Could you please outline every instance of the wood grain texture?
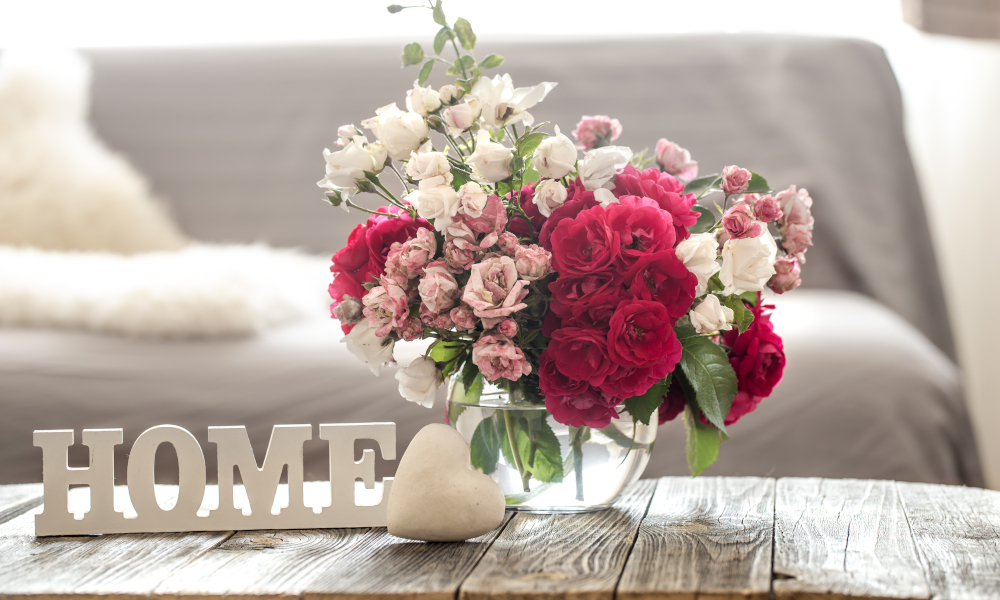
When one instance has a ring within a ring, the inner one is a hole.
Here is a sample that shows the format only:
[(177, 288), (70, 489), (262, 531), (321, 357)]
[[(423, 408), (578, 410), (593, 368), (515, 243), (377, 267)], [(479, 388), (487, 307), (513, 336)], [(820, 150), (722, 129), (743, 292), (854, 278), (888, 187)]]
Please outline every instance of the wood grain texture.
[(43, 489), (41, 484), (16, 484), (0, 486), (0, 523), (10, 520), (40, 505), (42, 501), (42, 495)]
[(368, 600), (372, 599), (389, 600), (454, 600), (459, 586), (508, 523), (511, 517), (508, 513), (500, 527), (483, 536), (461, 543), (427, 543), (403, 539), (388, 534), (384, 528), (373, 529), (352, 549), (350, 555), (334, 564), (305, 588), (302, 600)]
[(647, 514), (640, 527), (638, 537), (617, 589), (619, 600), (649, 600), (661, 598), (723, 598), (766, 599), (770, 591), (775, 489), (773, 479), (755, 478), (700, 478), (673, 477), (660, 479)]
[(893, 481), (805, 479), (778, 479), (776, 490), (774, 569), (774, 592), (776, 598), (883, 598), (928, 599), (929, 591), (904, 512)]
[(657, 482), (646, 479), (634, 485), (609, 509), (590, 513), (571, 515), (516, 514), (460, 588), (460, 600), (552, 598), (579, 600), (611, 600)]
[(934, 598), (944, 598), (956, 600), (1000, 599), (1000, 492), (973, 488), (924, 484), (896, 483), (920, 558), (924, 566), (930, 591)]

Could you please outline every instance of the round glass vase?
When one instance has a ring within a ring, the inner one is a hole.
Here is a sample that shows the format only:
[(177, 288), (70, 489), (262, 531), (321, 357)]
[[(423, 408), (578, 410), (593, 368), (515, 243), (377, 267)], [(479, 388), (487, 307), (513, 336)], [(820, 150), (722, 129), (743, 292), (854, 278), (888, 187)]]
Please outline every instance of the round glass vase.
[(604, 428), (572, 427), (557, 422), (545, 408), (542, 397), (535, 397), (533, 402), (525, 398), (520, 391), (508, 392), (487, 382), (479, 395), (467, 394), (461, 379), (457, 377), (451, 379), (448, 391), (447, 420), (463, 437), (470, 446), (472, 465), (493, 478), (504, 492), (508, 510), (543, 513), (565, 513), (594, 511), (609, 507), (626, 488), (637, 481), (647, 465), (656, 435), (655, 413), (651, 425), (643, 425), (619, 405), (619, 416)]

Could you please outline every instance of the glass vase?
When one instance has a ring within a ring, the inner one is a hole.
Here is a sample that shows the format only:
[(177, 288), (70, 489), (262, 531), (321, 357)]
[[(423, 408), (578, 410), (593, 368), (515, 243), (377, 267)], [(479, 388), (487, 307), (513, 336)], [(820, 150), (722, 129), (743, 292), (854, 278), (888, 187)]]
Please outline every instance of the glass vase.
[(609, 507), (623, 490), (639, 479), (648, 462), (656, 434), (656, 414), (648, 426), (636, 420), (620, 405), (618, 418), (604, 428), (572, 427), (557, 422), (536, 397), (529, 401), (519, 392), (510, 393), (487, 382), (478, 396), (467, 393), (458, 377), (452, 379), (448, 391), (447, 416), (449, 424), (459, 432), (470, 446), (472, 465), (493, 478), (505, 493), (508, 510), (544, 513), (585, 512)]

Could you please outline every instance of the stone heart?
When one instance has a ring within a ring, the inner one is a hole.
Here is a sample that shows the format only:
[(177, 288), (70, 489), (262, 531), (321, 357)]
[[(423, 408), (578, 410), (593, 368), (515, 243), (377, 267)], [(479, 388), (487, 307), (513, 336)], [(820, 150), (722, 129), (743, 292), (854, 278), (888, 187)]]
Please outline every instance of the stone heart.
[(445, 424), (431, 424), (420, 430), (410, 443), (399, 463), (389, 494), (387, 510), (387, 522), (389, 534), (404, 538), (436, 542), (465, 540), (485, 534), (500, 525), (504, 517), (505, 499), (500, 486), (489, 477), (470, 467), (470, 451), (461, 434)]

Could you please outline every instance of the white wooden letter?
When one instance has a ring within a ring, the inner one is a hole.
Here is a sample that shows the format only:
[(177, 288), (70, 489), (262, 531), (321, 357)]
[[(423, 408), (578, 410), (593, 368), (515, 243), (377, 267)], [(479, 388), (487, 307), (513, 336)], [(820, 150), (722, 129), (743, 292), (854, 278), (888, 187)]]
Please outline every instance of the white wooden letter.
[(234, 507), (233, 494), (233, 470), (238, 467), (249, 500), (251, 515), (270, 514), (278, 489), (282, 468), (287, 465), (288, 492), (289, 498), (288, 506), (281, 510), (279, 514), (301, 515), (312, 514), (312, 510), (305, 507), (303, 496), (303, 443), (312, 439), (312, 425), (274, 425), (262, 468), (258, 468), (245, 426), (208, 427), (208, 440), (217, 444), (218, 465), (219, 509), (211, 511), (232, 518), (243, 517), (242, 511)]
[(367, 423), (363, 424), (321, 424), (319, 437), (329, 442), (331, 496), (331, 506), (323, 511), (332, 511), (339, 520), (352, 521), (356, 519), (358, 523), (372, 523), (375, 518), (381, 519), (378, 526), (384, 526), (385, 515), (392, 478), (384, 478), (381, 501), (375, 506), (357, 506), (355, 499), (355, 480), (361, 479), (367, 489), (374, 489), (374, 450), (364, 449), (360, 462), (354, 460), (355, 440), (372, 439), (380, 446), (383, 459), (395, 461), (396, 451), (395, 423)]
[(90, 487), (91, 509), (82, 517), (88, 521), (87, 526), (99, 528), (109, 526), (113, 520), (123, 519), (123, 515), (114, 511), (113, 499), (114, 473), (114, 446), (123, 443), (123, 429), (84, 429), (81, 442), (90, 449), (90, 462), (87, 468), (68, 468), (68, 449), (74, 442), (74, 430), (34, 431), (32, 444), (43, 449), (43, 495), (44, 509), (35, 519), (36, 535), (52, 535), (67, 531), (79, 525), (68, 509), (68, 492), (70, 484), (84, 484)]
[[(204, 497), (206, 486), (206, 467), (202, 449), (194, 436), (184, 428), (172, 425), (160, 425), (148, 429), (137, 438), (130, 453), (127, 471), (127, 482), (130, 498), (140, 520), (154, 522), (170, 513), (177, 515), (177, 522), (182, 522), (195, 517)], [(154, 471), (155, 453), (162, 443), (170, 443), (176, 452), (178, 465), (178, 487), (176, 504), (168, 511), (161, 508), (157, 502), (154, 491)]]

